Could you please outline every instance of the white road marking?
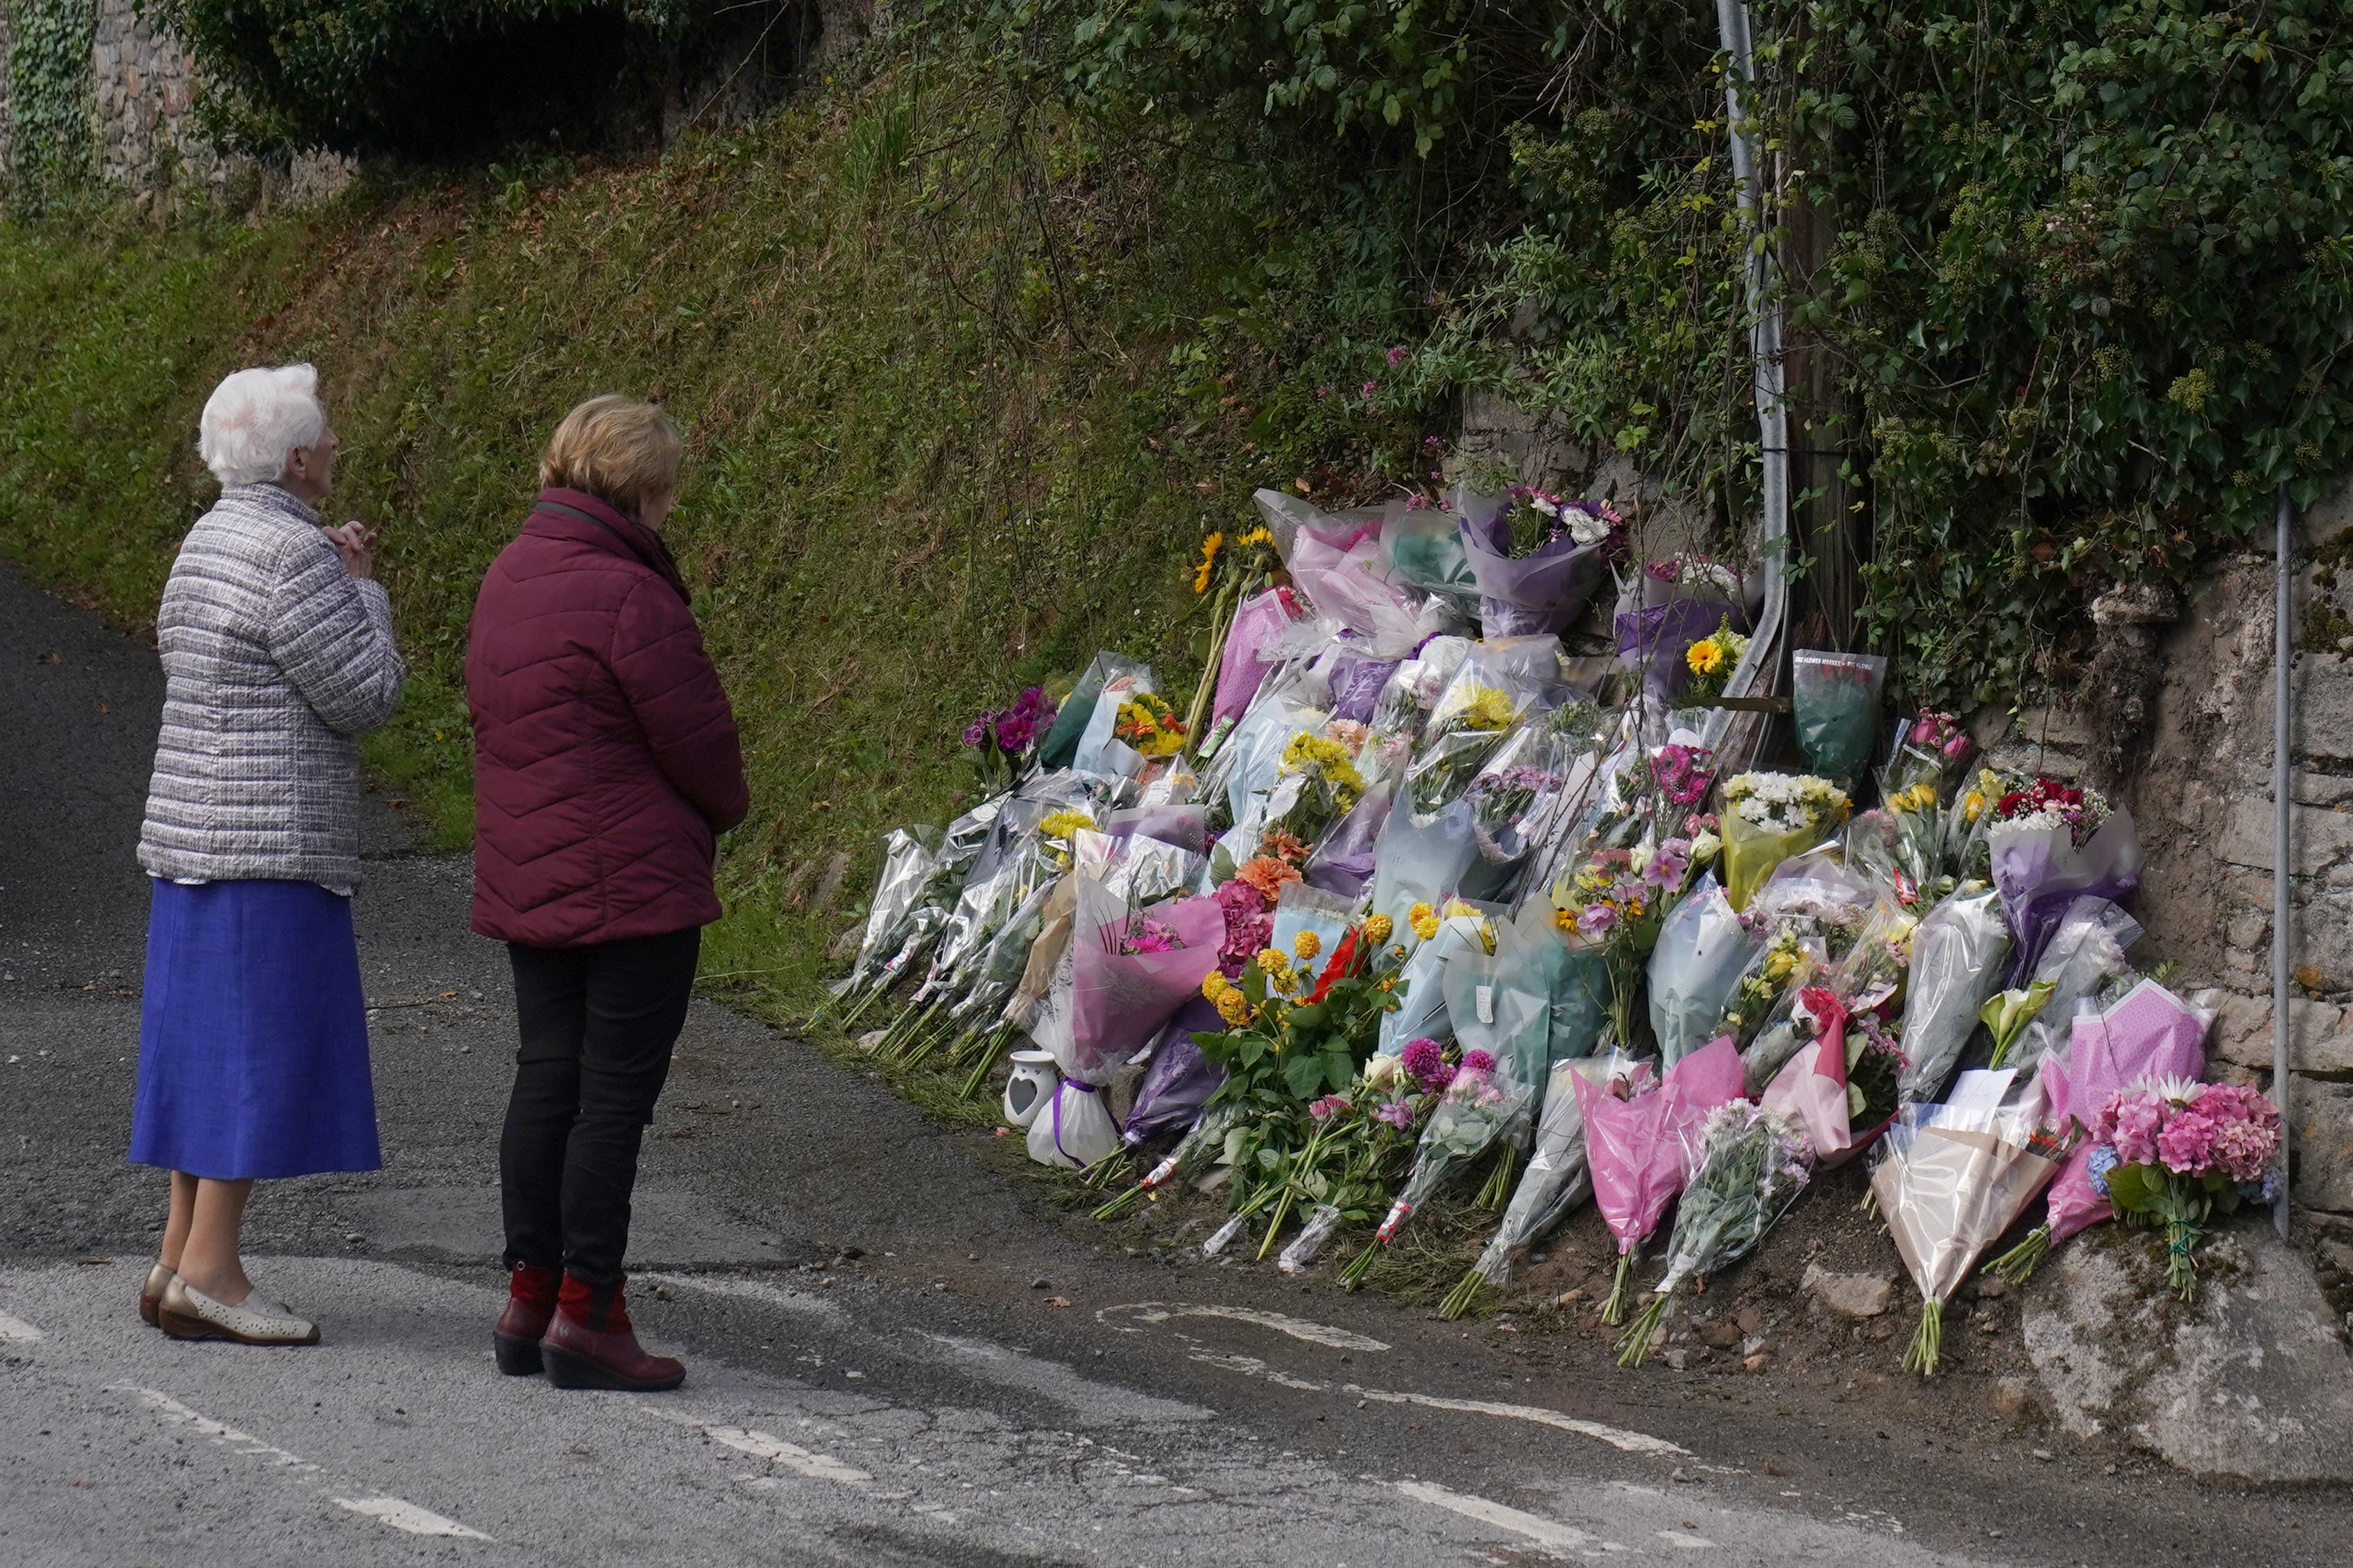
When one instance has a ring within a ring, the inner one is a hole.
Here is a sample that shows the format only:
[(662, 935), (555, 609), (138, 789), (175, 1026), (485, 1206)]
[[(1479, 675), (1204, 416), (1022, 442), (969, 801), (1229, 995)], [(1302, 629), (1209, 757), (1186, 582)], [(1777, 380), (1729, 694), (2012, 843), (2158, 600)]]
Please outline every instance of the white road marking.
[(1196, 1363), (1261, 1378), (1284, 1387), (1305, 1392), (1330, 1393), (1330, 1384), (1293, 1377), (1257, 1358), (1240, 1354), (1195, 1351), (1187, 1357)]
[(373, 1519), (395, 1530), (415, 1535), (489, 1541), (491, 1537), (405, 1500), (385, 1496), (355, 1499), (335, 1498), (332, 1500), (345, 1510)]
[[(107, 1392), (132, 1394), (168, 1422), (186, 1426), (213, 1442), (248, 1457), (266, 1458), (274, 1465), (307, 1476), (319, 1476), (322, 1467), (199, 1412), (161, 1392), (127, 1384), (107, 1384)], [(349, 1498), (330, 1495), (332, 1501), (342, 1508), (406, 1533), (490, 1542), (493, 1538), (402, 1499), (382, 1495)]]
[(689, 1429), (737, 1452), (763, 1459), (810, 1479), (845, 1484), (864, 1485), (874, 1479), (870, 1474), (832, 1457), (805, 1448), (762, 1431), (729, 1426), (706, 1424), (695, 1416), (648, 1405), (639, 1405), (649, 1415)]
[(42, 1331), (29, 1323), (4, 1312), (0, 1312), (0, 1342), (28, 1343), (39, 1342), (45, 1337)]
[(814, 1294), (790, 1289), (764, 1280), (736, 1277), (650, 1273), (631, 1276), (631, 1283), (645, 1287), (648, 1293), (656, 1285), (754, 1300), (810, 1315), (825, 1317), (838, 1317), (840, 1309), (836, 1302)]
[(1692, 1458), (1691, 1451), (1665, 1439), (1568, 1415), (1543, 1407), (1370, 1389), (1350, 1384), (1341, 1391), (1377, 1403), (1402, 1404), (1529, 1422), (1600, 1440), (1625, 1452), (1658, 1457)]
[(1063, 1363), (1021, 1352), (987, 1341), (919, 1331), (917, 1337), (943, 1349), (976, 1375), (1061, 1403), (1082, 1415), (1113, 1423), (1168, 1425), (1212, 1420), (1214, 1413), (1205, 1407), (1134, 1392), (1117, 1385), (1087, 1378)]
[(1717, 1544), (1708, 1538), (1671, 1530), (1662, 1530), (1657, 1532), (1658, 1538), (1673, 1546), (1688, 1550), (1715, 1550)]
[(132, 1394), (168, 1421), (189, 1426), (216, 1444), (227, 1446), (248, 1457), (268, 1458), (280, 1466), (293, 1468), (305, 1473), (317, 1473), (321, 1467), (302, 1460), (300, 1457), (199, 1413), (161, 1392), (129, 1384), (109, 1384), (107, 1392)]
[[(1175, 1318), (1204, 1318), (1227, 1320), (1269, 1329), (1298, 1340), (1335, 1349), (1376, 1352), (1386, 1352), (1393, 1348), (1386, 1342), (1346, 1330), (1271, 1311), (1216, 1304), (1196, 1304), (1148, 1301), (1116, 1305), (1100, 1309), (1095, 1316), (1107, 1326), (1120, 1328), (1113, 1316), (1131, 1316), (1139, 1325), (1156, 1326)], [(1141, 1331), (1131, 1328), (1122, 1331)]]
[(1482, 1498), (1457, 1492), (1433, 1483), (1416, 1481), (1395, 1482), (1398, 1489), (1411, 1498), (1485, 1524), (1513, 1531), (1556, 1552), (1574, 1552), (1599, 1546), (1608, 1551), (1610, 1545), (1586, 1531)]

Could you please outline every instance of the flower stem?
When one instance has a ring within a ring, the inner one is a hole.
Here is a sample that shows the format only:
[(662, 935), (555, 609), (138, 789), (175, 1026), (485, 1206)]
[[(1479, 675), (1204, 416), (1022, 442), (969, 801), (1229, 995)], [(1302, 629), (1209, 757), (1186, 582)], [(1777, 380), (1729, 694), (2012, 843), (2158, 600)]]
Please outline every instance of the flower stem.
[(1477, 1199), (1479, 1206), (1491, 1210), (1500, 1210), (1508, 1203), (1518, 1174), (1518, 1152), (1515, 1146), (1506, 1144), (1500, 1152), (1493, 1164), (1489, 1176)]
[(1932, 1298), (1925, 1301), (1919, 1328), (1905, 1359), (1905, 1370), (1917, 1373), (1925, 1378), (1936, 1375), (1941, 1364), (1941, 1332), (1942, 1303)]
[(1341, 1270), (1337, 1278), (1344, 1289), (1353, 1290), (1359, 1286), (1381, 1249), (1377, 1241), (1368, 1245)]
[(1653, 1293), (1650, 1302), (1617, 1342), (1617, 1363), (1621, 1366), (1639, 1366), (1642, 1363), (1658, 1339), (1664, 1317), (1672, 1298), (1670, 1292)]
[(2047, 1224), (2031, 1232), (2018, 1246), (1989, 1263), (1987, 1269), (2012, 1286), (2023, 1286), (2049, 1253), (2053, 1240), (2050, 1227)]
[(2200, 1226), (2186, 1221), (2168, 1218), (2165, 1227), (2168, 1282), (2179, 1298), (2186, 1302), (2195, 1300), (2197, 1285), (2193, 1248), (2201, 1233)]
[(1620, 1252), (1611, 1291), (1602, 1306), (1600, 1320), (1602, 1323), (1615, 1327), (1624, 1320), (1627, 1290), (1630, 1279), (1632, 1254), (1630, 1250)]
[(1466, 1314), (1480, 1294), (1485, 1284), (1484, 1277), (1476, 1266), (1470, 1268), (1441, 1302), (1438, 1313), (1441, 1321), (1457, 1321)]
[(1215, 691), (1224, 648), (1240, 608), (1240, 596), (1230, 583), (1220, 590), (1220, 596), (1212, 611), (1213, 636), (1202, 673), (1187, 713), (1184, 754), (1189, 757), (1197, 754), (1207, 708)]

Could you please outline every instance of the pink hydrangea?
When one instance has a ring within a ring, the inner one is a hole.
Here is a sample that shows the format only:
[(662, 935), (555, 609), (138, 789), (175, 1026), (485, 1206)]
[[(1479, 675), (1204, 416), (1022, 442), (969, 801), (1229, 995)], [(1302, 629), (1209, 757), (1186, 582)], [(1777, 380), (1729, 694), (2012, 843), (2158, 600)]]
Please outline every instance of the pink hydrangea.
[(1494, 1058), (1488, 1051), (1474, 1048), (1465, 1052), (1461, 1058), (1461, 1066), (1463, 1070), (1474, 1073), (1491, 1072), (1494, 1066)]
[(2098, 1142), (2116, 1146), (2119, 1160), (2127, 1163), (2154, 1163), (2158, 1158), (2157, 1138), (2164, 1120), (2164, 1103), (2155, 1093), (2143, 1089), (2118, 1093), (2101, 1110), (2094, 1131)]
[(2213, 1168), (2215, 1150), (2215, 1123), (2193, 1106), (2177, 1109), (2156, 1135), (2156, 1149), (2160, 1161), (2169, 1170), (2186, 1175), (2203, 1175)]

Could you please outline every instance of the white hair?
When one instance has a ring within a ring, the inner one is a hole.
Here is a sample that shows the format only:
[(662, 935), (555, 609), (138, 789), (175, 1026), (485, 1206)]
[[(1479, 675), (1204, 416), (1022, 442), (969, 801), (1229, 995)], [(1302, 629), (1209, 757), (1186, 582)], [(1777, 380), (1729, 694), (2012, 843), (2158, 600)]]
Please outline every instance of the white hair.
[(202, 413), (198, 445), (201, 458), (223, 486), (262, 483), (277, 479), (285, 472), (290, 451), (315, 446), (325, 434), (328, 419), (317, 395), (317, 372), (305, 363), (273, 368), (248, 368), (229, 374), (215, 388)]

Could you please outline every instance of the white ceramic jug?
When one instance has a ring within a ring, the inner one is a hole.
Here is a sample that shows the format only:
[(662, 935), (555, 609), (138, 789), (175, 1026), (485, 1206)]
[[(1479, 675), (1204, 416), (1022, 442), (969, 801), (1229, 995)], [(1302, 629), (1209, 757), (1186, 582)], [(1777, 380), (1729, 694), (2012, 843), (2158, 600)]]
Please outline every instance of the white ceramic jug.
[(1059, 1072), (1052, 1054), (1038, 1048), (1011, 1053), (1012, 1070), (1004, 1090), (1001, 1107), (1006, 1123), (1017, 1129), (1028, 1129), (1053, 1097), (1059, 1083)]

